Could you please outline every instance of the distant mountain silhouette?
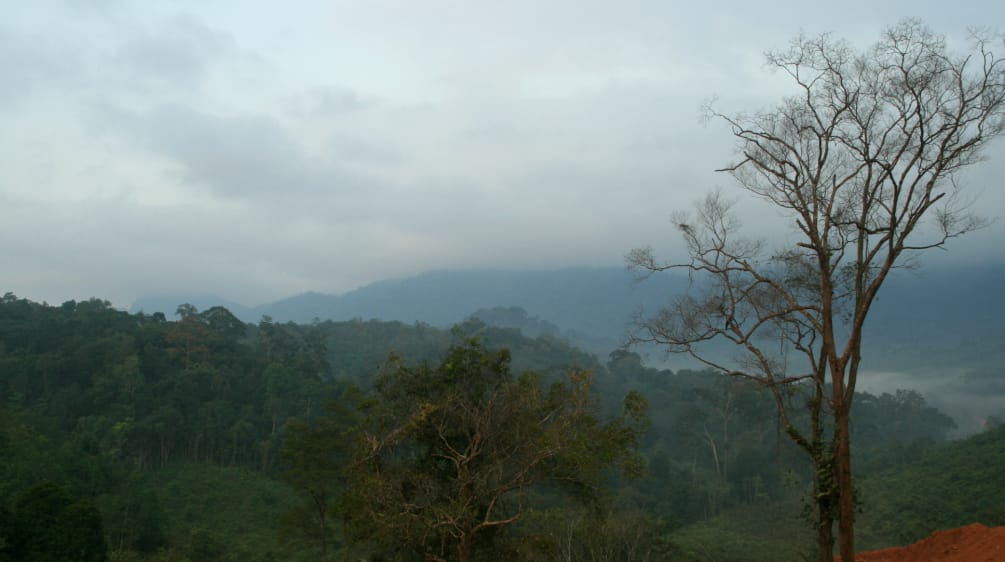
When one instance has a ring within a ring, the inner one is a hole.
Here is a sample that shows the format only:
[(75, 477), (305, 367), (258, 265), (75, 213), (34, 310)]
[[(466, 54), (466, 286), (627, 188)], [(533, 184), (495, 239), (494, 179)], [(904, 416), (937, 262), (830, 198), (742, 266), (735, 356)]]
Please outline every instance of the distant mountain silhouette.
[(880, 292), (867, 323), (866, 337), (873, 338), (892, 344), (913, 345), (935, 343), (955, 345), (981, 334), (1000, 335), (1005, 328), (1005, 264), (986, 264), (947, 268), (923, 268), (911, 271), (895, 270)]
[[(306, 323), (318, 319), (346, 320), (354, 318), (419, 322), (448, 327), (478, 312), (483, 322), (515, 322), (496, 308), (519, 308), (525, 316), (523, 326), (553, 326), (558, 333), (587, 350), (599, 353), (621, 345), (632, 315), (641, 309), (652, 313), (688, 287), (687, 277), (682, 274), (657, 275), (639, 283), (633, 274), (620, 267), (601, 268), (573, 268), (545, 271), (509, 271), (493, 270), (433, 271), (410, 278), (380, 281), (341, 295), (311, 292), (251, 308), (214, 297), (164, 297), (139, 299), (130, 310), (151, 313), (159, 310), (172, 318), (178, 304), (188, 302), (201, 309), (220, 304), (246, 322), (257, 322), (266, 314), (276, 321)], [(895, 271), (884, 287), (867, 323), (867, 348), (871, 350), (923, 346), (952, 346), (986, 337), (999, 337), (1005, 330), (1005, 299), (1001, 290), (1005, 285), (1005, 264)]]
[(501, 271), (493, 270), (433, 271), (410, 278), (380, 281), (341, 295), (310, 292), (252, 308), (209, 297), (191, 298), (178, 296), (139, 299), (130, 311), (163, 312), (171, 318), (179, 303), (188, 302), (200, 309), (220, 304), (246, 322), (258, 322), (264, 314), (279, 322), (309, 323), (315, 319), (345, 320), (354, 318), (402, 321), (407, 323), (422, 322), (437, 326), (449, 326), (462, 321), (478, 311), (501, 307), (518, 307), (524, 309), (529, 317), (555, 326), (576, 343), (591, 350), (612, 349), (621, 343), (631, 316), (640, 309), (657, 310), (671, 295), (678, 294), (686, 288), (687, 278), (679, 275), (665, 275), (638, 282), (634, 274), (618, 267), (602, 268), (573, 268), (548, 271)]

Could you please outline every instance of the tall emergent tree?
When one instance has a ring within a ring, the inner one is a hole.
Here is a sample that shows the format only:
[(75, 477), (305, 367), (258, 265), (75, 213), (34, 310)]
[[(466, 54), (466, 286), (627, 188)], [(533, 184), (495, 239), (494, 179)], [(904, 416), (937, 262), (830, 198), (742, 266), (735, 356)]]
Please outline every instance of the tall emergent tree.
[(645, 400), (634, 392), (625, 398), (623, 415), (603, 424), (593, 413), (589, 373), (577, 371), (545, 388), (539, 376), (528, 372), (516, 377), (509, 371), (510, 352), (485, 350), (474, 339), (452, 348), (439, 366), (408, 367), (398, 364), (378, 379), (376, 394), (361, 427), (361, 448), (350, 473), (348, 510), (346, 530), (352, 543), (367, 542), (374, 550), (396, 559), (464, 562), (507, 558), (506, 552), (518, 547), (505, 532), (527, 514), (544, 486), (552, 490), (566, 490), (582, 500), (593, 496), (607, 467), (638, 468), (640, 460), (635, 452), (645, 421)]
[[(949, 240), (982, 226), (960, 198), (959, 172), (981, 160), (982, 150), (1005, 130), (1005, 62), (992, 51), (1002, 47), (1002, 36), (975, 32), (971, 52), (959, 56), (947, 50), (944, 39), (917, 21), (905, 21), (887, 30), (877, 44), (862, 52), (828, 36), (796, 38), (786, 50), (767, 54), (767, 62), (792, 81), (796, 91), (774, 108), (751, 114), (727, 115), (710, 108), (710, 116), (728, 123), (737, 143), (738, 161), (725, 168), (744, 190), (784, 211), (794, 230), (790, 246), (770, 249), (762, 242), (739, 238), (731, 204), (719, 194), (709, 195), (693, 214), (674, 218), (691, 258), (682, 264), (657, 261), (650, 247), (630, 251), (628, 264), (649, 273), (680, 267), (700, 280), (699, 288), (654, 316), (640, 319), (635, 341), (658, 343), (675, 352), (688, 353), (716, 369), (758, 381), (772, 392), (786, 433), (813, 458), (816, 469), (816, 510), (821, 560), (833, 559), (832, 522), (837, 516), (841, 557), (846, 562), (854, 559), (854, 516), (849, 419), (861, 358), (863, 328), (880, 288), (894, 268), (909, 266), (920, 251), (943, 247)], [(704, 344), (713, 340), (733, 342), (741, 352), (736, 360), (718, 360)], [(807, 424), (799, 422), (792, 406), (800, 392), (808, 408)], [(791, 356), (802, 358), (797, 367)]]

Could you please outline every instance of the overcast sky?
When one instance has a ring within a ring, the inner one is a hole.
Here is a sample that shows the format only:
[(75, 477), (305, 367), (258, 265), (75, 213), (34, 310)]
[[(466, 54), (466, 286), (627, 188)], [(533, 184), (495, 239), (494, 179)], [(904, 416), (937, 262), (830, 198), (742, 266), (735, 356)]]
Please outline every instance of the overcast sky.
[[(630, 248), (649, 243), (672, 255), (678, 244), (667, 218), (718, 185), (740, 197), (728, 177), (712, 172), (731, 158), (732, 140), (726, 128), (699, 122), (700, 105), (714, 95), (726, 112), (768, 107), (786, 91), (783, 78), (763, 68), (763, 51), (782, 47), (801, 30), (813, 34), (830, 31), (864, 46), (903, 17), (921, 17), (963, 50), (968, 26), (1005, 22), (1001, 0), (958, 2), (715, 2), (560, 0), (386, 0), (255, 2), (247, 0), (33, 0), (3, 11), (0, 34), (0, 291), (51, 303), (97, 296), (124, 307), (140, 296), (217, 294), (251, 306), (305, 291), (343, 292), (376, 280), (447, 268), (548, 268), (582, 265), (619, 265)], [(966, 178), (986, 215), (1005, 216), (1005, 143), (989, 150), (990, 162)], [(1001, 221), (951, 248), (957, 259), (1003, 259)], [(753, 228), (779, 217), (763, 212), (747, 218)]]

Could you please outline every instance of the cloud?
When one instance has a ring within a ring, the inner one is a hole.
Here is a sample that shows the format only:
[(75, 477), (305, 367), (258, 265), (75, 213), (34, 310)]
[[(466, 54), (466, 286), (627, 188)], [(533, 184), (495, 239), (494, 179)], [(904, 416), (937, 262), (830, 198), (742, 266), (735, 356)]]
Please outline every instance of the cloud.
[(119, 44), (111, 58), (113, 62), (121, 67), (125, 79), (135, 88), (155, 89), (160, 88), (196, 88), (208, 77), (210, 65), (229, 51), (234, 50), (233, 42), (226, 34), (211, 28), (195, 17), (189, 16), (174, 16), (154, 26), (148, 31), (138, 33), (127, 38)]
[(316, 119), (328, 119), (340, 116), (348, 112), (354, 112), (372, 108), (375, 104), (374, 100), (365, 99), (362, 95), (349, 89), (326, 85), (312, 88), (297, 97), (294, 111), (301, 115)]
[(64, 0), (65, 4), (76, 14), (88, 15), (109, 16), (120, 12), (124, 5), (123, 0)]
[[(731, 161), (732, 136), (720, 123), (702, 127), (697, 117), (702, 100), (719, 94), (723, 111), (755, 110), (777, 102), (783, 78), (763, 71), (761, 52), (781, 45), (802, 27), (810, 34), (829, 29), (855, 40), (892, 21), (861, 17), (860, 1), (807, 11), (792, 0), (720, 10), (648, 0), (630, 4), (598, 0), (472, 4), (452, 0), (344, 2), (251, 5), (235, 0), (129, 3), (115, 0), (28, 3), (0, 23), (0, 109), (6, 128), (0, 138), (0, 232), (13, 243), (0, 256), (0, 272), (12, 289), (87, 298), (74, 287), (119, 301), (151, 292), (218, 292), (252, 303), (304, 290), (342, 291), (378, 279), (449, 267), (536, 267), (618, 263), (629, 248), (650, 243), (671, 257), (678, 246), (667, 218), (719, 184), (740, 199), (746, 225), (757, 235), (785, 228), (777, 212), (758, 207), (713, 170)], [(977, 188), (995, 186), (1005, 160), (1000, 143), (989, 152), (992, 162), (967, 178)], [(994, 252), (1002, 222), (957, 245), (979, 257)], [(975, 9), (921, 4), (935, 25), (972, 17)], [(1000, 215), (1004, 196), (991, 188), (978, 199), (983, 212)], [(980, 9), (998, 15), (997, 4), (985, 2)]]
[[(349, 203), (363, 195), (372, 196), (377, 186), (342, 169), (329, 158), (308, 156), (304, 148), (275, 119), (265, 115), (215, 115), (178, 105), (163, 105), (144, 112), (131, 112), (118, 108), (103, 108), (105, 126), (113, 122), (115, 131), (136, 139), (154, 153), (172, 163), (178, 180), (193, 189), (205, 189), (218, 198), (243, 200), (253, 204), (298, 206), (298, 200), (308, 199), (307, 208), (320, 202)], [(328, 208), (329, 216), (342, 219), (360, 211)]]
[(54, 30), (36, 29), (18, 29), (0, 22), (0, 100), (8, 105), (9, 110), (13, 104), (20, 105), (21, 101), (29, 100), (34, 96), (72, 87), (83, 75), (85, 66), (77, 51), (64, 42), (50, 42), (47, 35)]

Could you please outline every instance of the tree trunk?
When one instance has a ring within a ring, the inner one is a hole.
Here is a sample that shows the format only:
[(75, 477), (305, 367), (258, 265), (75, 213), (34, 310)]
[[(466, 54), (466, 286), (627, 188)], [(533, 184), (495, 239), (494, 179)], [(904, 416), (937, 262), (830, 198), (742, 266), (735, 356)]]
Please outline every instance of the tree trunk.
[(834, 562), (834, 524), (835, 492), (832, 449), (818, 442), (818, 448), (813, 455), (815, 472), (814, 489), (816, 504), (817, 518), (816, 522), (818, 555), (820, 562)]
[(326, 516), (327, 504), (326, 499), (322, 496), (314, 495), (313, 499), (314, 499), (317, 510), (317, 515), (319, 527), (319, 543), (321, 551), (321, 562), (327, 562), (327, 539)]
[(820, 562), (833, 562), (834, 558), (834, 492), (831, 473), (829, 467), (825, 473), (820, 473), (822, 464), (816, 463), (817, 479), (815, 489), (816, 495), (817, 519), (816, 523), (818, 555)]
[(471, 558), (473, 538), (472, 534), (468, 533), (465, 533), (461, 535), (457, 548), (458, 562), (468, 562)]
[(707, 427), (703, 427), (705, 437), (709, 445), (713, 460), (715, 473), (720, 480), (724, 480), (723, 474), (720, 466), (720, 462), (718, 452), (715, 441), (709, 433)]
[(839, 548), (842, 562), (854, 562), (855, 558), (854, 533), (854, 521), (855, 515), (853, 482), (852, 481), (849, 423), (849, 409), (846, 404), (841, 404), (836, 413), (837, 435), (838, 442), (837, 451), (837, 482), (839, 493)]
[(820, 562), (834, 562), (833, 548), (834, 544), (833, 531), (833, 521), (829, 515), (821, 516), (827, 520), (822, 520), (818, 522), (818, 538), (817, 536), (818, 544), (819, 558)]

